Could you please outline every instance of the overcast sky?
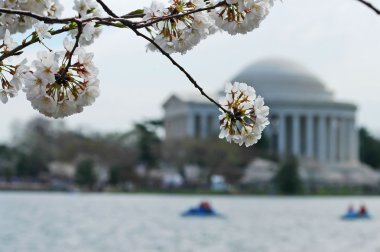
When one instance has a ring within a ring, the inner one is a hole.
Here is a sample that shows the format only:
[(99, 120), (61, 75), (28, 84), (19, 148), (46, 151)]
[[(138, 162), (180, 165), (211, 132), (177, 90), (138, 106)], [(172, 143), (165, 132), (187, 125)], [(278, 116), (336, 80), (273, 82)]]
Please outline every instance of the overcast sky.
[[(208, 92), (213, 92), (221, 87), (230, 78), (251, 62), (270, 57), (287, 58), (303, 65), (325, 82), (327, 86), (340, 99), (354, 102), (359, 106), (358, 117), (359, 125), (368, 127), (373, 133), (380, 135), (380, 63), (380, 17), (361, 4), (354, 0), (284, 0), (282, 4), (279, 0), (260, 28), (246, 35), (231, 36), (225, 33), (216, 34), (203, 41), (185, 56), (175, 55), (176, 58)], [(100, 38), (88, 50), (95, 53), (95, 62), (100, 70), (99, 78), (101, 82), (101, 95), (94, 105), (86, 108), (82, 113), (63, 119), (67, 125), (84, 130), (105, 132), (126, 130), (135, 122), (145, 119), (163, 117), (162, 102), (174, 92), (195, 92), (190, 82), (164, 57), (157, 53), (146, 53), (146, 42), (129, 31), (110, 28), (105, 28)], [(20, 92), (19, 96), (11, 100), (5, 105), (0, 104), (0, 142), (8, 140), (11, 135), (11, 128), (15, 121), (22, 122), (39, 115), (25, 98), (25, 94)], [(132, 0), (125, 1), (115, 0), (105, 0), (119, 15), (149, 4), (150, 1)], [(34, 56), (37, 50), (43, 50), (42, 46), (36, 45), (27, 51), (27, 56)], [(65, 1), (67, 16), (72, 14), (70, 1)], [(55, 41), (50, 41), (51, 46), (60, 45)], [(371, 1), (380, 7), (380, 0)]]

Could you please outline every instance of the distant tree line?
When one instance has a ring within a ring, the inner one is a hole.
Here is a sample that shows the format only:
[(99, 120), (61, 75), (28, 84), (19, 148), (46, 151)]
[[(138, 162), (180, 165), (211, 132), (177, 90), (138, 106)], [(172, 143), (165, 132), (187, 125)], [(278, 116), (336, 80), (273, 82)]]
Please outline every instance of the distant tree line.
[(376, 138), (369, 133), (367, 129), (363, 128), (362, 127), (359, 131), (359, 136), (360, 152), (359, 150), (360, 157), (360, 161), (367, 164), (372, 167), (376, 169), (380, 169), (380, 139)]
[[(97, 181), (95, 168), (100, 164), (108, 169), (107, 185), (119, 187), (128, 182), (142, 188), (154, 187), (160, 185), (154, 179), (141, 176), (135, 167), (143, 166), (146, 174), (153, 170), (163, 167), (170, 167), (176, 169), (184, 179), (185, 186), (201, 186), (207, 184), (213, 174), (223, 175), (229, 184), (237, 184), (243, 175), (245, 166), (256, 157), (261, 157), (276, 160), (268, 154), (268, 141), (264, 138), (256, 145), (250, 148), (242, 148), (238, 146), (229, 144), (215, 137), (201, 139), (163, 140), (162, 120), (149, 120), (137, 123), (129, 131), (104, 134), (69, 129), (62, 123), (40, 118), (36, 118), (14, 128), (14, 134), (12, 144), (6, 145), (0, 145), (0, 179), (6, 180), (19, 179), (28, 179), (35, 180), (46, 179), (49, 173), (48, 169), (51, 162), (59, 162), (75, 164), (76, 168), (74, 183), (82, 187), (92, 190), (96, 188)], [(279, 192), (286, 194), (292, 194), (299, 193), (302, 189), (298, 171), (298, 166), (296, 158), (291, 158), (280, 164), (280, 168), (273, 182)], [(380, 169), (380, 140), (370, 135), (366, 129), (361, 129), (359, 133), (360, 143), (360, 160), (376, 169)], [(202, 179), (196, 182), (186, 180), (185, 167), (189, 164), (196, 165), (201, 168)]]
[(204, 180), (198, 183), (206, 183), (212, 174), (220, 174), (225, 176), (228, 182), (233, 183), (237, 182), (243, 173), (243, 169), (255, 156), (263, 156), (268, 145), (264, 138), (259, 144), (251, 148), (241, 148), (227, 143), (214, 137), (203, 139), (185, 139), (178, 141), (163, 141), (163, 135), (162, 120), (149, 120), (134, 124), (133, 128), (125, 132), (118, 132), (105, 134), (91, 133), (85, 131), (68, 129), (63, 123), (41, 118), (35, 118), (15, 128), (12, 144), (8, 145), (0, 145), (0, 178), (11, 180), (17, 178), (36, 180), (43, 179), (48, 175), (48, 167), (51, 162), (59, 162), (75, 164), (76, 168), (74, 183), (91, 190), (96, 186), (95, 165), (100, 164), (108, 168), (108, 184), (112, 186), (119, 186), (126, 182), (130, 182), (141, 187), (157, 186), (157, 181), (152, 181), (139, 177), (136, 171), (136, 167), (143, 166), (147, 172), (162, 167), (174, 167), (183, 175), (185, 164), (193, 164), (201, 167)]

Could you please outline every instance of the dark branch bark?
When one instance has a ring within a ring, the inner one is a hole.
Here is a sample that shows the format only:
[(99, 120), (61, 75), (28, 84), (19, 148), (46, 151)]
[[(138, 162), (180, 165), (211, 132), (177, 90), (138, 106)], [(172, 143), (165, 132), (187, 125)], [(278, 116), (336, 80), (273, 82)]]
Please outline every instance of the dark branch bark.
[(378, 9), (372, 4), (371, 3), (364, 0), (356, 0), (358, 1), (366, 6), (372, 10), (378, 15), (380, 15), (380, 10)]
[(129, 25), (134, 24), (134, 23), (129, 20), (125, 18), (121, 18), (115, 15), (114, 17), (104, 17), (106, 18), (98, 17), (93, 17), (85, 19), (80, 19), (76, 17), (65, 18), (59, 19), (61, 18), (55, 18), (43, 16), (30, 12), (26, 11), (9, 9), (4, 8), (0, 8), (0, 13), (4, 13), (8, 14), (24, 16), (30, 17), (40, 21), (42, 21), (48, 24), (69, 24), (74, 22), (76, 23), (80, 23), (84, 24), (92, 21), (96, 21), (105, 25), (112, 26), (117, 26), (111, 23), (120, 22), (128, 23)]
[(117, 18), (118, 17), (105, 3), (101, 0), (96, 0), (102, 7), (105, 12), (112, 17), (113, 17)]
[(76, 21), (76, 18), (72, 17), (73, 18), (64, 18), (64, 19), (49, 17), (43, 16), (30, 12), (26, 11), (9, 9), (5, 8), (0, 8), (0, 13), (4, 13), (9, 14), (18, 15), (31, 17), (49, 24), (65, 24)]
[(189, 80), (194, 86), (195, 88), (199, 90), (201, 94), (205, 97), (211, 102), (213, 103), (223, 111), (226, 113), (230, 114), (231, 113), (224, 108), (217, 102), (206, 94), (201, 86), (198, 85), (198, 84), (192, 76), (178, 63), (164, 50), (152, 39), (140, 32), (135, 28), (134, 27), (130, 27), (134, 33), (138, 36), (142, 37), (151, 43), (166, 57), (172, 62), (172, 64), (176, 66), (180, 71), (184, 73)]
[(72, 59), (72, 58), (76, 49), (77, 49), (79, 45), (79, 41), (83, 31), (83, 27), (82, 23), (78, 22), (77, 24), (78, 28), (78, 34), (77, 32), (75, 43), (72, 49), (72, 50), (69, 55), (68, 62), (65, 68), (62, 72), (59, 79), (64, 80), (65, 76), (68, 71), (71, 65)]
[[(34, 38), (36, 39), (31, 39), (31, 40), (18, 46), (12, 50), (8, 52), (3, 53), (0, 57), (0, 62), (9, 57), (14, 55), (22, 50), (27, 47), (37, 42), (39, 42), (39, 38)], [(74, 28), (70, 28), (65, 26), (65, 27), (62, 28), (58, 30), (51, 32), (51, 33), (53, 36), (59, 34), (72, 30)]]

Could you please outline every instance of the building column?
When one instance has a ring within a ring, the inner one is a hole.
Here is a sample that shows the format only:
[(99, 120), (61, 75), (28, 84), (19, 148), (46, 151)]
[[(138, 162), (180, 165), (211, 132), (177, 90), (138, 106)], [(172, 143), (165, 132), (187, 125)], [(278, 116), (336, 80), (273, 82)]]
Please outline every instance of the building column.
[(208, 134), (207, 129), (207, 115), (208, 114), (204, 113), (200, 115), (200, 132), (201, 130), (200, 134), (201, 138), (206, 138)]
[(348, 127), (350, 135), (350, 141), (349, 156), (349, 160), (352, 161), (357, 161), (358, 159), (358, 151), (359, 153), (358, 144), (358, 133), (355, 126), (355, 119), (353, 118), (348, 121)]
[(213, 126), (216, 134), (216, 136), (218, 136), (220, 131), (220, 127), (219, 114), (213, 114), (213, 118), (214, 118), (213, 122)]
[(293, 155), (298, 156), (300, 155), (300, 136), (301, 132), (300, 127), (300, 115), (296, 114), (295, 113), (292, 117), (292, 151)]
[(346, 161), (346, 157), (345, 155), (346, 151), (345, 151), (347, 148), (346, 127), (345, 119), (344, 118), (340, 118), (339, 121), (339, 161), (343, 162)]
[(331, 117), (330, 119), (330, 123), (329, 128), (330, 129), (329, 136), (329, 146), (330, 144), (329, 160), (331, 162), (336, 162), (337, 160), (337, 146), (336, 142), (337, 138), (337, 121), (335, 117)]
[(314, 127), (313, 114), (309, 113), (306, 117), (306, 156), (309, 158), (313, 159), (314, 157)]
[(283, 156), (285, 154), (286, 142), (286, 130), (285, 115), (283, 114), (279, 114), (278, 117), (278, 152), (279, 156)]
[(187, 136), (194, 137), (195, 137), (195, 114), (191, 113), (187, 115)]
[(318, 120), (318, 138), (317, 136), (318, 142), (318, 160), (323, 163), (324, 162), (326, 161), (326, 152), (327, 154), (326, 145), (327, 136), (326, 124), (326, 116), (324, 115), (319, 115)]

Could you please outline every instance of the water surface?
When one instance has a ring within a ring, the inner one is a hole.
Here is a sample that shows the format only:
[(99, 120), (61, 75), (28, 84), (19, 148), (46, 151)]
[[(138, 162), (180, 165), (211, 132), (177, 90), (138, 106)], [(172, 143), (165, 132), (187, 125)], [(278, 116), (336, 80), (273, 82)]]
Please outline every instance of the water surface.
[[(380, 252), (380, 200), (376, 197), (269, 197), (191, 196), (104, 194), (25, 193), (9, 193), (0, 193), (0, 252), (122, 252), (126, 251), (141, 252), (268, 252), (336, 252)], [(183, 218), (178, 215), (190, 206), (195, 205), (204, 199), (209, 200), (219, 212), (225, 214), (226, 218)], [(374, 218), (370, 220), (352, 221), (341, 221), (339, 217), (351, 202), (357, 206), (365, 202)]]

